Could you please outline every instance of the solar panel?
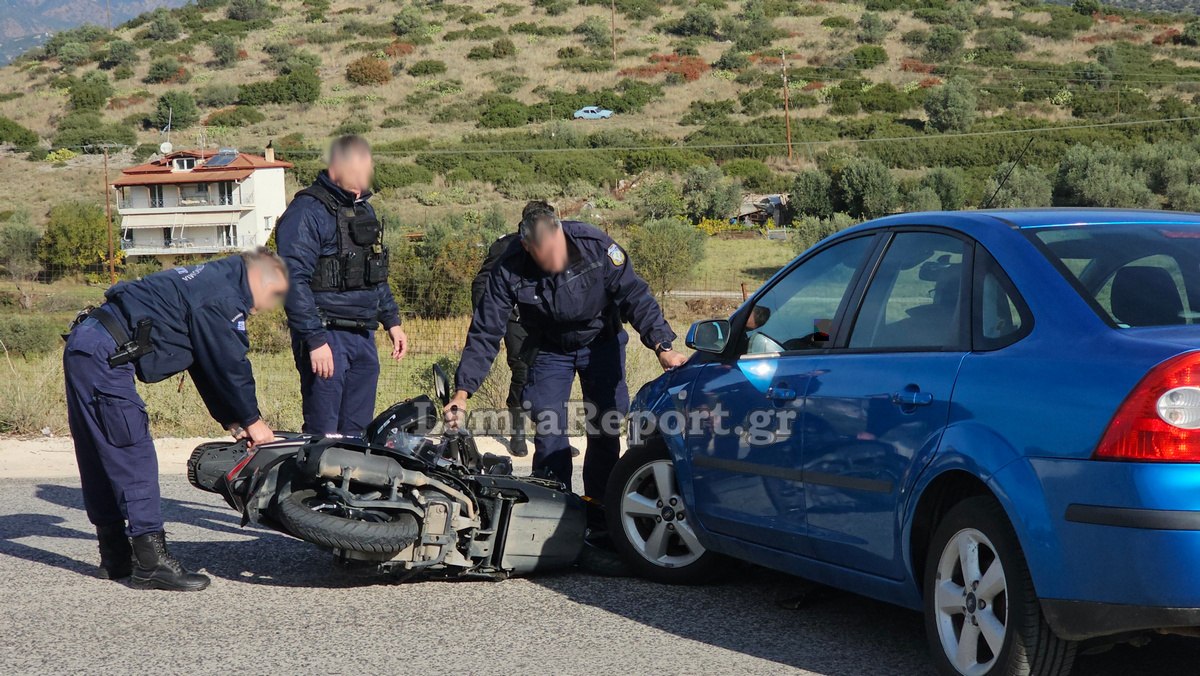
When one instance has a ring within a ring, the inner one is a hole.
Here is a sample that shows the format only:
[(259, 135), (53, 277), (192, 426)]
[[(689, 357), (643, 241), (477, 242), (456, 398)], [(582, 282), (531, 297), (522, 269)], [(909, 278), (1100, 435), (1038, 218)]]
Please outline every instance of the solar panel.
[(206, 167), (218, 167), (227, 166), (237, 159), (238, 155), (237, 151), (232, 149), (221, 149), (217, 154), (208, 160), (205, 164)]

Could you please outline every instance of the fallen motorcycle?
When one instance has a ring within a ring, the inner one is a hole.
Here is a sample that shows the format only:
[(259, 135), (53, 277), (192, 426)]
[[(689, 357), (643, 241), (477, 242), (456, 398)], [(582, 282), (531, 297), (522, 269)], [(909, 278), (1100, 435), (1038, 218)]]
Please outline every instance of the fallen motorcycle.
[(217, 493), (243, 515), (242, 524), (257, 523), (332, 551), (339, 562), (402, 578), (500, 578), (565, 567), (575, 563), (584, 544), (585, 512), (583, 501), (552, 479), (513, 476), (509, 458), (479, 453), (473, 438), (463, 431), (430, 436), (450, 395), (445, 372), (434, 366), (435, 391), (442, 407), (425, 394), (385, 409), (368, 427), (362, 439), (281, 433), (278, 441), (249, 450), (246, 443), (210, 442), (197, 447), (188, 462), (188, 479), (198, 489)]

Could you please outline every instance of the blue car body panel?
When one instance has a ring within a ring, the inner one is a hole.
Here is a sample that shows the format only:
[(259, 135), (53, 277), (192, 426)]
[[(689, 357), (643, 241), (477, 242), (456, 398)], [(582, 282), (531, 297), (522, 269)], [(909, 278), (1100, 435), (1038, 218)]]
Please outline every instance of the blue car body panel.
[[(917, 567), (926, 552), (913, 551), (914, 524), (922, 495), (945, 477), (968, 475), (987, 487), (1009, 514), (1040, 598), (1135, 607), (1200, 609), (1200, 528), (1188, 527), (1187, 512), (1200, 516), (1200, 464), (1098, 461), (1090, 458), (1120, 403), (1153, 366), (1180, 353), (1200, 348), (1200, 326), (1116, 329), (1103, 320), (1023, 231), (1040, 228), (1142, 224), (1151, 227), (1200, 227), (1200, 215), (1141, 211), (1055, 209), (908, 214), (875, 220), (835, 235), (830, 241), (898, 228), (931, 227), (964, 235), (982, 246), (1008, 275), (1028, 307), (1033, 327), (1017, 342), (993, 351), (844, 354), (831, 350), (729, 359), (697, 359), (645, 385), (633, 401), (633, 412), (686, 414), (722, 403), (735, 424), (756, 406), (794, 407), (801, 422), (790, 437), (752, 448), (737, 436), (662, 430), (657, 433), (675, 461), (678, 480), (700, 542), (708, 549), (911, 608), (922, 607)], [(1100, 506), (1102, 519), (1119, 519), (1123, 509), (1156, 511), (1181, 518), (1173, 529), (1097, 523), (1091, 508)], [(895, 407), (888, 395), (919, 379), (933, 401), (913, 415)], [(768, 289), (808, 253), (779, 271), (762, 289)], [(784, 386), (791, 399), (772, 399)], [(761, 289), (742, 306), (748, 309), (762, 293)], [(1090, 516), (1068, 519), (1071, 509)]]

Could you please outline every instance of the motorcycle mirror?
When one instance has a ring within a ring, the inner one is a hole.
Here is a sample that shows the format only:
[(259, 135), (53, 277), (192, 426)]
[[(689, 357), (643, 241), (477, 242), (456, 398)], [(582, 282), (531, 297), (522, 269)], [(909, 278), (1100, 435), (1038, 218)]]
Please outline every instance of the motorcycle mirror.
[(434, 364), (432, 368), (433, 370), (435, 397), (441, 402), (443, 406), (448, 405), (450, 398), (450, 389), (448, 376), (439, 364)]

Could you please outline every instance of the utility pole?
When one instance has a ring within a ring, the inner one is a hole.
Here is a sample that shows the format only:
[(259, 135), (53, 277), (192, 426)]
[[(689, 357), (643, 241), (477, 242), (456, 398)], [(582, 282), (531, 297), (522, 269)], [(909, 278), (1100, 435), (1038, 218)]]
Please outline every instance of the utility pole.
[(611, 40), (612, 58), (614, 65), (617, 60), (616, 33), (616, 15), (615, 0), (610, 0), (611, 24)]
[(113, 29), (112, 25), (111, 10), (111, 0), (106, 0), (106, 20), (108, 31), (111, 33)]
[(790, 102), (788, 78), (787, 63), (787, 55), (786, 51), (781, 51), (783, 93), (785, 108), (785, 119), (787, 150), (787, 154), (789, 161), (793, 159), (793, 153), (792, 138), (790, 118)]
[(103, 145), (104, 169), (104, 187), (107, 231), (108, 243), (108, 266), (111, 284), (115, 284), (117, 280), (115, 269), (115, 255), (113, 225), (111, 205), (111, 189), (109, 181), (109, 149), (114, 145), (107, 143)]

